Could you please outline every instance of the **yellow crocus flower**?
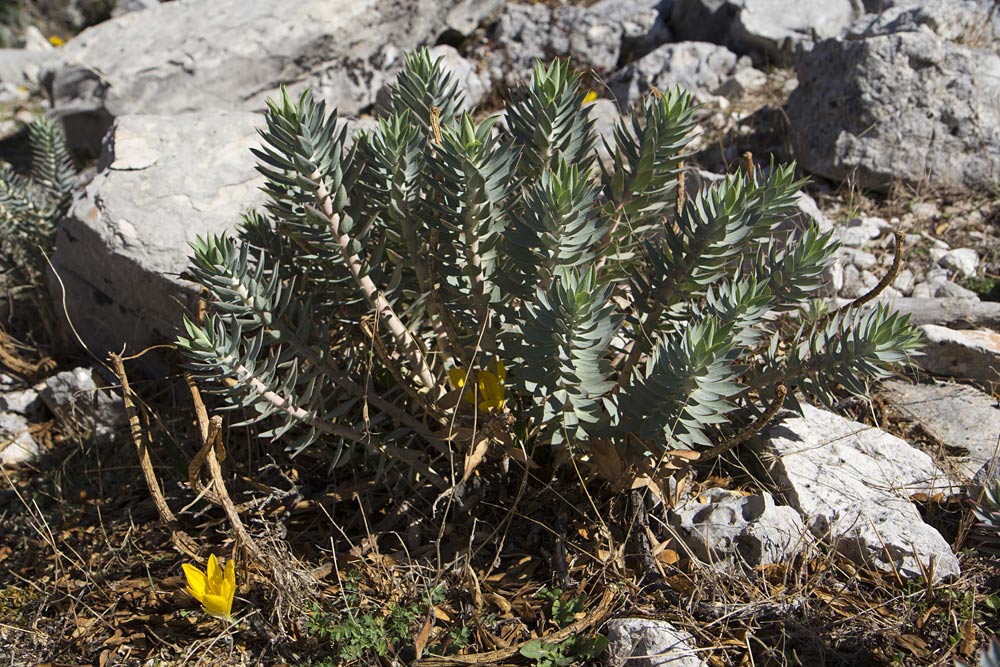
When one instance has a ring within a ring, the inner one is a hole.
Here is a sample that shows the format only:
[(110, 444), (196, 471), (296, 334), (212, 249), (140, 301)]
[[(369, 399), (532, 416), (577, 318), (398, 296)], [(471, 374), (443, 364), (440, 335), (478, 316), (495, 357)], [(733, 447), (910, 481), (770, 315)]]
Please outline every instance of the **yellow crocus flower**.
[(598, 95), (595, 90), (591, 90), (583, 97), (582, 106), (593, 102), (598, 99)]
[[(504, 363), (497, 359), (494, 365), (497, 372), (482, 370), (470, 373), (470, 377), (475, 380), (479, 401), (478, 405), (479, 409), (485, 412), (499, 411), (503, 408), (505, 401), (505, 389), (504, 384), (506, 376)], [(455, 390), (465, 387), (466, 373), (464, 369), (456, 367), (448, 370), (449, 379)], [(471, 404), (476, 405), (476, 398), (475, 392), (465, 391), (463, 395), (465, 401)]]
[(64, 40), (58, 36), (53, 35), (48, 38), (48, 41), (52, 46), (57, 47), (64, 45)]
[(231, 558), (227, 563), (224, 571), (220, 568), (219, 563), (215, 555), (211, 554), (208, 561), (207, 573), (190, 564), (181, 564), (187, 580), (187, 592), (202, 604), (204, 611), (213, 616), (227, 620), (231, 620), (231, 611), (236, 588), (235, 583), (235, 567), (234, 562)]

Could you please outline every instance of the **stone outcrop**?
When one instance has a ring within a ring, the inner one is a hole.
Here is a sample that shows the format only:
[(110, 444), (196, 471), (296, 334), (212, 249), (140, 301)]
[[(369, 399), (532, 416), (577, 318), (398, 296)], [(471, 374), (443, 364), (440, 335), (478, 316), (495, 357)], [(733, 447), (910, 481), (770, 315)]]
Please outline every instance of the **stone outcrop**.
[(135, 114), (172, 114), (210, 111), (261, 111), (282, 84), (296, 92), (306, 87), (348, 116), (372, 107), (379, 89), (401, 65), (405, 51), (432, 42), (455, 25), (472, 27), (497, 7), (494, 0), (398, 0), (390, 3), (379, 0), (308, 0), (278, 5), (270, 0), (191, 0), (161, 4), (142, 11), (125, 14), (86, 30), (59, 50), (59, 59), (45, 69), (44, 80), (56, 114), (64, 119), (71, 144), (95, 151), (114, 117)]
[(925, 29), (872, 36), (851, 40), (825, 40), (800, 57), (796, 66), (799, 82), (788, 103), (791, 137), (797, 159), (805, 169), (817, 175), (836, 180), (854, 179), (861, 187), (884, 191), (898, 181), (920, 188), (989, 190), (1000, 186), (1000, 58), (995, 52), (954, 44)]
[(249, 149), (260, 144), (256, 131), (262, 117), (247, 112), (123, 116), (117, 120), (105, 146), (97, 174), (83, 192), (79, 193), (57, 236), (53, 265), (58, 278), (49, 281), (57, 304), (65, 299), (73, 326), (95, 353), (120, 349), (124, 343), (133, 354), (151, 344), (170, 340), (182, 321), (182, 314), (194, 305), (195, 292), (192, 284), (180, 278), (188, 263), (189, 244), (199, 234), (220, 233), (238, 223), (240, 213), (262, 200), (261, 179)]

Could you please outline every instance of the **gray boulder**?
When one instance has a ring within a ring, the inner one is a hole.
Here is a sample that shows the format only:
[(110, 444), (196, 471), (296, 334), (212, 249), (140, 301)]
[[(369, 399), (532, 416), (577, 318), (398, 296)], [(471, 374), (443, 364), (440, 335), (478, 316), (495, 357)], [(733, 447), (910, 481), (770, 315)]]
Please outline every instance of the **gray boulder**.
[(56, 56), (55, 52), (50, 50), (0, 49), (0, 83), (10, 85), (14, 87), (23, 86), (34, 86), (37, 81), (39, 72), (43, 66), (53, 60)]
[(445, 24), (453, 9), (462, 9), (459, 24), (485, 15), (496, 3), (491, 0), (399, 0), (393, 3), (376, 0), (306, 0), (277, 6), (270, 0), (190, 0), (160, 4), (144, 11), (125, 14), (86, 30), (58, 51), (59, 60), (45, 69), (44, 77), (55, 111), (66, 123), (70, 143), (96, 150), (113, 117), (131, 114), (171, 114), (211, 110), (262, 110), (266, 99), (274, 96), (280, 84), (286, 84), (294, 93), (308, 86), (347, 116), (371, 107), (379, 89), (402, 63), (402, 52), (435, 39), (450, 28)]
[(433, 58), (442, 58), (442, 65), (451, 72), (457, 81), (459, 90), (464, 91), (464, 108), (470, 111), (476, 108), (483, 100), (489, 91), (490, 85), (490, 80), (480, 72), (477, 64), (461, 56), (457, 50), (447, 45), (434, 46), (430, 51)]
[(123, 116), (117, 120), (102, 155), (98, 173), (74, 203), (57, 236), (53, 259), (57, 280), (49, 280), (56, 302), (61, 303), (64, 289), (70, 321), (93, 352), (120, 351), (124, 343), (132, 353), (174, 337), (184, 311), (192, 312), (196, 296), (193, 286), (179, 276), (187, 268), (188, 245), (198, 235), (221, 232), (239, 222), (239, 214), (263, 200), (258, 187), (263, 183), (249, 149), (260, 144), (255, 128), (263, 122), (258, 114), (208, 112), (170, 116)]
[(609, 643), (607, 665), (611, 667), (705, 667), (706, 664), (694, 646), (694, 639), (688, 632), (676, 628), (669, 622), (651, 619), (635, 618), (620, 618), (609, 621), (606, 626)]
[(663, 91), (677, 85), (683, 86), (700, 101), (708, 100), (739, 69), (750, 67), (749, 61), (739, 59), (735, 54), (725, 47), (705, 42), (682, 42), (664, 45), (615, 73), (608, 81), (608, 86), (621, 107), (626, 107), (634, 103), (654, 87)]
[(673, 41), (674, 37), (668, 25), (668, 20), (673, 0), (600, 0), (589, 8), (591, 12), (609, 22), (620, 26), (622, 34), (618, 65), (626, 64), (648, 53), (664, 43)]
[(997, 456), (997, 444), (1000, 439), (1000, 412), (993, 397), (970, 386), (950, 383), (934, 384), (915, 384), (894, 380), (885, 382), (880, 393), (896, 411), (918, 423), (929, 435), (941, 445), (950, 462), (960, 470), (966, 481)]
[(788, 64), (797, 49), (810, 47), (815, 41), (838, 36), (864, 13), (852, 0), (798, 0), (791, 6), (787, 0), (675, 0), (671, 13), (672, 26), (678, 38), (685, 40), (706, 41), (728, 46), (739, 53), (746, 53), (771, 63)]
[(1000, 84), (1000, 55), (953, 44), (924, 29), (852, 40), (826, 40), (797, 61), (798, 86), (789, 99), (788, 108), (792, 143), (798, 160), (807, 171), (835, 180), (855, 178), (861, 187), (884, 191), (898, 181), (926, 188), (990, 190), (1000, 185)]
[(915, 358), (915, 362), (926, 371), (935, 375), (990, 382), (996, 382), (1000, 377), (1000, 334), (994, 331), (985, 329), (975, 330), (956, 330), (934, 324), (927, 324), (919, 327), (925, 338), (924, 355)]
[(904, 298), (893, 300), (892, 305), (897, 311), (910, 317), (910, 322), (915, 325), (936, 324), (957, 329), (981, 327), (1000, 328), (1000, 303), (967, 298), (915, 298)]
[(923, 576), (932, 569), (934, 581), (954, 578), (960, 574), (959, 563), (948, 544), (936, 530), (923, 522), (917, 509), (909, 499), (915, 493), (950, 492), (955, 486), (926, 454), (917, 450), (904, 441), (870, 426), (848, 420), (838, 415), (803, 404), (803, 416), (786, 418), (774, 426), (756, 445), (766, 475), (790, 505), (800, 512), (813, 535), (859, 565), (913, 579)]
[(762, 565), (787, 562), (803, 547), (809, 543), (809, 533), (797, 511), (790, 507), (775, 505), (773, 497), (767, 493), (747, 496), (723, 489), (711, 489), (702, 503), (694, 500), (670, 511), (670, 521), (676, 533), (699, 560), (721, 571), (736, 572)]
[(922, 282), (915, 285), (912, 293), (914, 297), (978, 300), (978, 295), (973, 291), (954, 283), (949, 277), (951, 273), (947, 268), (935, 268), (927, 271)]
[(661, 0), (604, 0), (588, 7), (572, 5), (552, 7), (544, 3), (531, 4), (509, 3), (503, 9), (487, 42), (477, 50), (479, 57), (487, 62), (492, 79), (507, 86), (512, 86), (528, 77), (537, 58), (546, 61), (556, 57), (570, 57), (579, 68), (590, 68), (601, 74), (610, 73), (624, 63), (647, 53), (657, 46), (670, 40), (671, 36), (659, 8)]
[(903, 2), (875, 13), (865, 15), (852, 24), (845, 35), (848, 40), (904, 32), (916, 32), (926, 27), (943, 39), (958, 43), (977, 42), (984, 45), (1000, 37), (1000, 17), (996, 17), (992, 23), (986, 21), (990, 11), (989, 2), (977, 2), (973, 0), (922, 0), (918, 2)]
[(738, 51), (762, 54), (767, 61), (780, 64), (789, 64), (797, 49), (810, 48), (814, 42), (839, 36), (857, 17), (857, 11), (852, 0), (798, 0), (791, 9), (787, 0), (742, 0), (740, 9), (731, 26), (732, 39)]

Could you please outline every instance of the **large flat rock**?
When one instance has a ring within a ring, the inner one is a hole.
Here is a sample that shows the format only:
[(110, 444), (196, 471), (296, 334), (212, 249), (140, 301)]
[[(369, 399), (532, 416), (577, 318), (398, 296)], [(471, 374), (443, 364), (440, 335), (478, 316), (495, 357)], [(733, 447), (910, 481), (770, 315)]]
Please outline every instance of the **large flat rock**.
[(970, 386), (950, 383), (936, 384), (915, 384), (899, 381), (888, 381), (883, 384), (882, 394), (897, 411), (920, 424), (928, 433), (943, 446), (950, 459), (961, 471), (967, 479), (971, 479), (986, 463), (993, 460), (1000, 435), (1000, 412), (995, 398)]
[(766, 475), (790, 506), (799, 511), (813, 535), (860, 565), (913, 580), (933, 570), (935, 580), (954, 578), (960, 573), (958, 560), (940, 533), (922, 521), (919, 511), (909, 499), (915, 493), (950, 492), (954, 485), (929, 456), (900, 439), (873, 427), (803, 404), (803, 416), (787, 418), (770, 428), (766, 437), (758, 441), (757, 448)]
[(421, 44), (434, 43), (439, 35), (456, 27), (472, 27), (499, 4), (494, 0), (302, 0), (290, 3), (270, 0), (177, 0), (120, 16), (85, 31), (59, 50), (60, 60), (46, 68), (44, 76), (56, 113), (65, 119), (71, 144), (96, 149), (112, 118), (132, 114), (167, 114), (211, 110), (260, 110), (282, 83), (295, 91), (307, 87), (349, 116), (371, 106), (380, 87), (401, 66), (403, 53)]
[(255, 128), (263, 124), (262, 116), (245, 112), (208, 112), (191, 114), (125, 116), (118, 118), (102, 155), (98, 174), (78, 197), (59, 232), (52, 261), (59, 280), (50, 280), (56, 303), (62, 303), (61, 284), (66, 287), (66, 303), (73, 326), (94, 352), (119, 351), (125, 343), (133, 353), (151, 344), (169, 341), (180, 324), (183, 311), (194, 306), (194, 286), (179, 277), (188, 264), (189, 244), (199, 234), (219, 233), (239, 222), (241, 213), (263, 200), (262, 177), (257, 174), (250, 148), (260, 144)]
[(923, 354), (913, 360), (926, 371), (935, 375), (987, 382), (996, 382), (1000, 377), (1000, 333), (989, 329), (959, 330), (933, 324), (927, 324), (919, 327), (925, 338)]

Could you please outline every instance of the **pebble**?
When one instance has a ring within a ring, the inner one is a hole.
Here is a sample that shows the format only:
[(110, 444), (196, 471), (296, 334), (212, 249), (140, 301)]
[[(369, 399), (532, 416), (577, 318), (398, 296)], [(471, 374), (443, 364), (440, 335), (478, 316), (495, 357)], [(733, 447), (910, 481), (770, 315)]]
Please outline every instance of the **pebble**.
[(957, 248), (946, 253), (936, 260), (942, 266), (960, 272), (964, 277), (969, 278), (976, 274), (979, 264), (980, 259), (976, 250), (969, 248)]

